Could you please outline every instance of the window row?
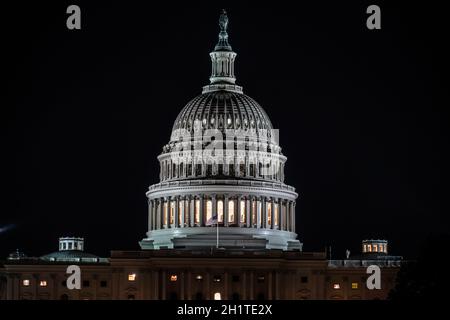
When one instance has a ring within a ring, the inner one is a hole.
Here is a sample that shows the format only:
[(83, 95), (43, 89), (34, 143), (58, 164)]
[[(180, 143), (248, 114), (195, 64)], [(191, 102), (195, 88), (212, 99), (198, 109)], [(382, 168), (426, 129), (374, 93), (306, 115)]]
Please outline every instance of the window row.
[(172, 179), (193, 177), (212, 176), (221, 176), (244, 177), (260, 178), (269, 180), (284, 181), (284, 164), (277, 162), (270, 162), (263, 164), (262, 162), (245, 164), (241, 163), (237, 165), (231, 163), (225, 164), (221, 163), (215, 164), (210, 163), (208, 164), (195, 163), (197, 164), (179, 162), (181, 163), (175, 163), (171, 161), (162, 161), (161, 166), (160, 181)]

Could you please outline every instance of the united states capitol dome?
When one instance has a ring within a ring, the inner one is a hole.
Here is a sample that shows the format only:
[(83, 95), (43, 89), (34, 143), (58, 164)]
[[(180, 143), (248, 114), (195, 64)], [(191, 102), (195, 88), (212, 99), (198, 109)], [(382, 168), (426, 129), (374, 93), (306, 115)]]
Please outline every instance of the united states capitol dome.
[(295, 202), (297, 195), (295, 188), (284, 183), (284, 168), (287, 158), (282, 154), (277, 133), (264, 109), (253, 99), (244, 93), (242, 87), (236, 84), (234, 62), (237, 55), (229, 44), (227, 31), (228, 21), (227, 13), (223, 11), (219, 20), (220, 31), (217, 45), (210, 54), (212, 70), (209, 84), (203, 87), (201, 94), (190, 100), (180, 112), (173, 125), (171, 136), (158, 158), (160, 165), (160, 182), (150, 186), (147, 195), (149, 207), (147, 237), (140, 242), (141, 248), (155, 250), (166, 248), (190, 249), (195, 248), (219, 248), (301, 250), (302, 245), (295, 234)]

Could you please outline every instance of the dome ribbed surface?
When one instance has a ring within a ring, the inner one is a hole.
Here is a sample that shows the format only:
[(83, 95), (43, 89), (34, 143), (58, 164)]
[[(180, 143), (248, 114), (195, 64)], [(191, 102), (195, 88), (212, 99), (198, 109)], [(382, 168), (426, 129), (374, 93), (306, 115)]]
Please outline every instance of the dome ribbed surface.
[(190, 132), (193, 132), (195, 120), (200, 121), (203, 129), (218, 129), (222, 131), (228, 129), (241, 129), (245, 130), (252, 129), (256, 130), (256, 134), (260, 130), (272, 130), (272, 125), (268, 116), (261, 106), (253, 99), (245, 94), (223, 90), (205, 93), (198, 96), (191, 100), (182, 110), (179, 114), (173, 126), (173, 131), (184, 129)]

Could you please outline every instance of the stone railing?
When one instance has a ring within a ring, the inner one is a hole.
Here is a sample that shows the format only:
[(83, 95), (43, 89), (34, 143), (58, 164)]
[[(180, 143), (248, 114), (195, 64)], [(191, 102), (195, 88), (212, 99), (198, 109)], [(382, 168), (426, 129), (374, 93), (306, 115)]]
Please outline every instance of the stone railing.
[(229, 185), (244, 186), (264, 188), (264, 187), (271, 188), (286, 190), (293, 192), (295, 192), (295, 188), (291, 186), (287, 185), (283, 183), (271, 182), (260, 181), (242, 180), (183, 180), (181, 181), (163, 182), (153, 185), (149, 187), (149, 191), (151, 191), (165, 188), (178, 187), (192, 186), (215, 185)]

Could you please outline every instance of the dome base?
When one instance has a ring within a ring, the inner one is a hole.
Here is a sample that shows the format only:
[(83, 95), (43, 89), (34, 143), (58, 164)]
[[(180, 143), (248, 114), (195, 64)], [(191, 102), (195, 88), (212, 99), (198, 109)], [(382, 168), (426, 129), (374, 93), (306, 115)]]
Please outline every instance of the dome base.
[[(297, 234), (292, 232), (269, 229), (259, 229), (232, 227), (219, 227), (219, 248), (234, 249), (263, 249), (302, 250), (302, 243), (296, 239)], [(158, 230), (154, 230), (147, 233), (147, 237), (140, 242), (140, 245), (143, 250), (152, 250), (180, 248), (191, 249), (217, 247), (217, 227), (187, 227), (185, 228), (178, 228)]]

